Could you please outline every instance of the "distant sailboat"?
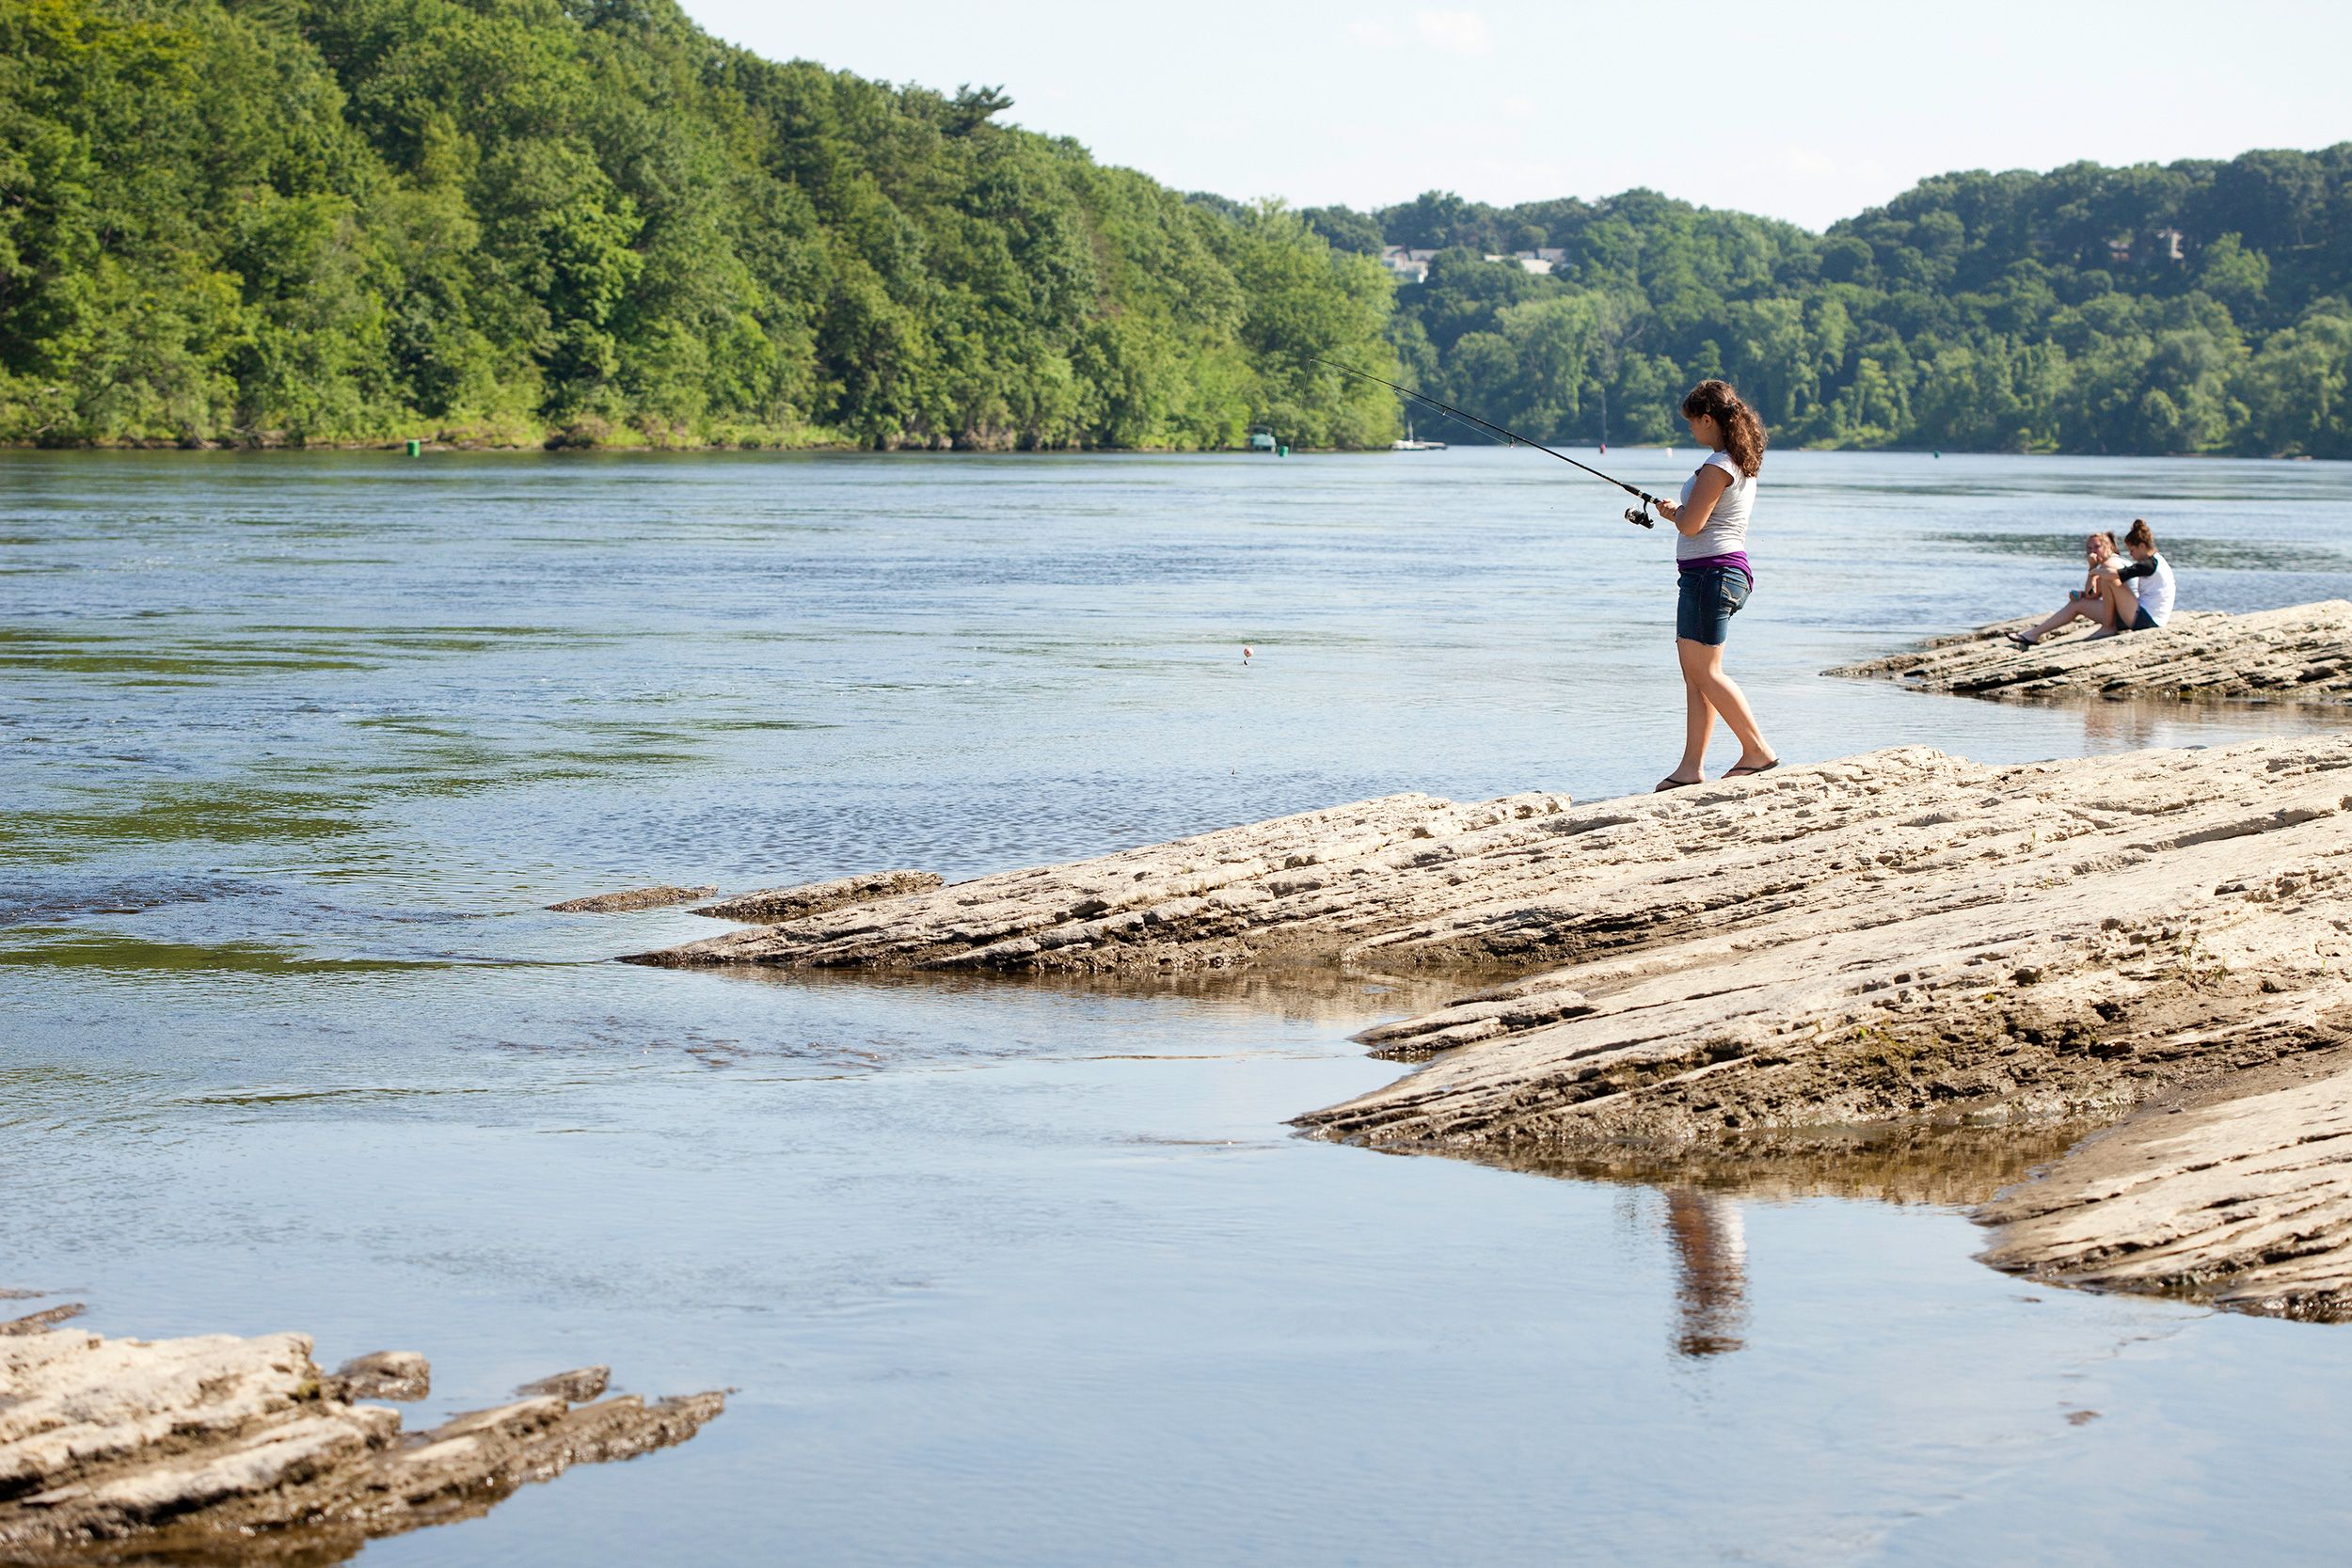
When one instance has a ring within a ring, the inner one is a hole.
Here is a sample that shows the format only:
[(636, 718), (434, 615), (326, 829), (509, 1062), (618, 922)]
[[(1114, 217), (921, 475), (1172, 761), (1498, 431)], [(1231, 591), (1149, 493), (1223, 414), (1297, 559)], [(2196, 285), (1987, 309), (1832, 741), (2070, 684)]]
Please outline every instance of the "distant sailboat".
[(1408, 416), (1406, 437), (1392, 442), (1391, 450), (1398, 451), (1423, 451), (1447, 450), (1444, 442), (1418, 440), (1414, 437), (1411, 420)]

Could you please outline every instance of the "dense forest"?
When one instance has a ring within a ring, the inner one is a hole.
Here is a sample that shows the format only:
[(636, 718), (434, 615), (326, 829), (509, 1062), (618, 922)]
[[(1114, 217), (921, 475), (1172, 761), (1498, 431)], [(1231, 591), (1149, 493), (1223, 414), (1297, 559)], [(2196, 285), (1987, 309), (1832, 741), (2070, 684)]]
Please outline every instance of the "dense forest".
[[(1009, 99), (985, 87), (945, 94), (754, 55), (701, 33), (671, 0), (0, 0), (0, 442), (324, 443), (420, 436), (481, 443), (1216, 448), (1263, 423), (1301, 447), (1380, 444), (1396, 430), (1387, 391), (1309, 365), (1311, 355), (1383, 371), (1547, 440), (1666, 440), (1679, 390), (1703, 374), (1733, 378), (1788, 445), (2352, 456), (2352, 144), (2204, 163), (1945, 175), (1822, 233), (1642, 192), (1494, 208), (1438, 192), (1373, 214), (1180, 196), (1073, 143), (999, 123)], [(1398, 286), (1379, 257), (1391, 245), (1430, 252), (1425, 281)]]
[[(1702, 375), (1728, 376), (1763, 410), (1777, 441), (1812, 446), (1910, 446), (1984, 451), (2352, 455), (2352, 142), (2314, 153), (2256, 150), (2229, 161), (1940, 176), (1820, 235), (1771, 220), (1694, 207), (1643, 190), (1591, 204), (1568, 198), (1498, 210), (1438, 192), (1370, 215), (1332, 207), (1306, 214), (1336, 248), (1375, 255), (1385, 244), (1434, 250), (1425, 282), (1401, 288), (1390, 333), (1412, 383), (1541, 439), (1597, 441), (1666, 439), (1679, 389)], [(1508, 257), (1540, 251), (1551, 271), (1539, 276)]]
[(1385, 368), (1391, 283), (1376, 261), (1335, 249), (1279, 207), (1213, 213), (1132, 171), (1096, 166), (1077, 145), (999, 124), (1001, 92), (898, 89), (805, 63), (773, 64), (702, 34), (670, 0), (0, 0), (0, 441), (309, 442), (422, 436), (491, 442), (1222, 448), (1263, 421), (1303, 445), (1361, 445), (1390, 438), (1395, 404), (1385, 388), (1302, 366), (1302, 353)]

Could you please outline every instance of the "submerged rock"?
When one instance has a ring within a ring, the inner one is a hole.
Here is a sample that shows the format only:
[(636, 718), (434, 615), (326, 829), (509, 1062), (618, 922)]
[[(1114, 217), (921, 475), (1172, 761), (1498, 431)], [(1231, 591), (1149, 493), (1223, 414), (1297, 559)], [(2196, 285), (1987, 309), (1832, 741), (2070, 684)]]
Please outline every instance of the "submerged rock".
[(2185, 699), (2266, 699), (2319, 704), (2352, 703), (2352, 602), (2335, 600), (2249, 614), (2178, 612), (2161, 629), (2094, 638), (2087, 626), (2045, 640), (2031, 649), (2019, 648), (2004, 634), (2029, 628), (2032, 618), (1996, 624), (1963, 635), (1933, 640), (1917, 649), (1831, 671), (1831, 675), (1898, 680), (1929, 690), (1999, 697), (2048, 697), (2071, 694)]
[(759, 891), (697, 908), (691, 912), (722, 919), (762, 924), (774, 924), (903, 894), (923, 892), (941, 887), (944, 879), (936, 873), (915, 870), (893, 870)]
[(341, 1400), (387, 1400), (403, 1402), (424, 1400), (430, 1394), (430, 1367), (423, 1355), (408, 1352), (377, 1352), (346, 1361), (326, 1384), (328, 1393)]
[(71, 1303), (30, 1313), (0, 1323), (0, 1337), (17, 1337), (41, 1333), (59, 1323), (80, 1315), (87, 1310), (85, 1304)]
[(627, 890), (578, 898), (547, 906), (551, 912), (627, 912), (671, 906), (710, 896), (717, 893), (714, 886), (685, 887), (671, 885), (661, 885)]
[(526, 1397), (555, 1396), (575, 1403), (596, 1400), (606, 1392), (610, 1383), (611, 1368), (600, 1365), (560, 1372), (522, 1386), (516, 1389), (517, 1394)]
[(398, 1371), (421, 1388), (428, 1373), (421, 1357), (384, 1354), (359, 1359), (330, 1379), (311, 1361), (310, 1338), (291, 1333), (244, 1338), (224, 1335), (151, 1341), (56, 1330), (0, 1339), (0, 1558), (12, 1562), (83, 1562), (92, 1549), (181, 1562), (339, 1561), (369, 1539), (481, 1514), (525, 1481), (548, 1480), (574, 1463), (623, 1459), (686, 1439), (724, 1407), (719, 1392), (648, 1403), (628, 1396), (582, 1404), (556, 1394), (465, 1415), (421, 1433), (405, 1433), (397, 1411), (351, 1402), (358, 1377)]
[[(1434, 1010), (1366, 1032), (1383, 1054), (1435, 1056), (1426, 1068), (1300, 1122), (1315, 1134), (1386, 1148), (1516, 1159), (1642, 1146), (1720, 1168), (1757, 1130), (2111, 1121), (2149, 1100), (2209, 1089), (2352, 1042), (2352, 736), (2299, 737), (1996, 768), (1915, 747), (1581, 808), (1543, 794), (1465, 807), (1422, 796), (1391, 797), (1065, 865), (1010, 873), (644, 955), (651, 963), (1151, 974), (1275, 961), (1510, 975)], [(2322, 1205), (2298, 1250), (2314, 1260), (2287, 1293), (2317, 1316), (2352, 1277), (2345, 1214)], [(2205, 1289), (2174, 1269), (2162, 1289)]]

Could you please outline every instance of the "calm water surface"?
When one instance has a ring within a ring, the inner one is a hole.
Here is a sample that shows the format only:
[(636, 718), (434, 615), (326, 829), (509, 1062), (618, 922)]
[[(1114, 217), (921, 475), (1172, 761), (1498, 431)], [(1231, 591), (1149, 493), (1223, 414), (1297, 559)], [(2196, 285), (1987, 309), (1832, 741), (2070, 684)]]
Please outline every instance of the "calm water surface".
[[(1332, 458), (744, 458), (0, 454), (0, 1283), (74, 1295), (110, 1333), (310, 1330), (326, 1361), (392, 1346), (433, 1357), (435, 1418), (557, 1368), (609, 1359), (632, 1391), (739, 1388), (727, 1415), (685, 1449), (531, 1489), (480, 1521), (372, 1545), (371, 1563), (1829, 1562), (2331, 1560), (2352, 1522), (2352, 1336), (2025, 1286), (1971, 1261), (1981, 1237), (1950, 1206), (2012, 1177), (2033, 1150), (1933, 1149), (1863, 1166), (1858, 1199), (1801, 1170), (1732, 1194), (1504, 1171), (1298, 1142), (1284, 1121), (1390, 1077), (1344, 1037), (1425, 1000), (1357, 976), (1304, 990), (789, 981), (648, 971), (603, 959), (713, 929), (692, 915), (552, 916), (554, 899), (658, 879), (751, 887), (900, 864), (965, 877), (1405, 788), (1470, 799), (1539, 786), (1597, 798), (1647, 787), (1679, 746), (1668, 539), (1616, 523), (1611, 493), (1523, 452)], [(2061, 598), (2082, 530), (2150, 516), (2180, 568), (2184, 607), (2242, 610), (2352, 594), (2347, 466), (1774, 454), (1756, 517), (1757, 594), (1736, 626), (1732, 659), (1784, 754), (1800, 760), (1921, 742), (1995, 761), (2235, 739), (2312, 722), (2287, 712), (1991, 705), (1820, 679), (1820, 668)], [(1611, 454), (1654, 489), (1688, 467), (1655, 451)]]

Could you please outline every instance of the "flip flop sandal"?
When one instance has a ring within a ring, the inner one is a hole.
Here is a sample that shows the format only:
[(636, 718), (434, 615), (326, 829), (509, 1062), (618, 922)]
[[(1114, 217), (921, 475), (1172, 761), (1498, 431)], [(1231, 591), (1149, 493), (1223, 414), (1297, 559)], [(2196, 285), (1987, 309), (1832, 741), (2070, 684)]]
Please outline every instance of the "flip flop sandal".
[(1660, 782), (1654, 788), (1654, 793), (1662, 793), (1674, 789), (1692, 786), (1706, 782), (1704, 778), (1687, 781), (1677, 780), (1670, 777)]
[(2007, 640), (2021, 649), (2031, 649), (2039, 645), (2036, 641), (2023, 634), (2012, 631), (2003, 634)]
[(1752, 768), (1737, 766), (1729, 769), (1721, 777), (1725, 780), (1737, 778), (1751, 777), (1770, 771), (1778, 767), (1781, 759), (1776, 757), (1766, 764)]

